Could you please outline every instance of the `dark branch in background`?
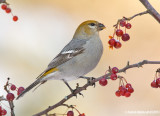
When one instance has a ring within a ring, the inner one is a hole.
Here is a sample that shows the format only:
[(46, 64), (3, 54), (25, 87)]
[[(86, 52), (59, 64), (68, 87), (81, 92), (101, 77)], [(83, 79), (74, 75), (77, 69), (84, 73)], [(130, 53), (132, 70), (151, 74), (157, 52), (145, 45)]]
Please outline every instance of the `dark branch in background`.
[[(14, 105), (13, 101), (8, 101), (10, 108), (11, 112), (11, 116), (15, 116), (14, 109)], [(10, 92), (7, 87), (9, 84), (9, 79), (11, 78), (8, 78), (8, 82), (7, 80), (5, 87), (4, 85), (4, 89), (8, 94)]]
[(140, 0), (140, 1), (145, 7), (150, 15), (152, 15), (160, 24), (160, 15), (153, 7), (148, 1), (149, 0)]
[[(54, 105), (53, 106), (49, 106), (48, 108), (41, 112), (34, 115), (32, 116), (38, 116), (45, 115), (47, 116), (47, 113), (52, 110), (60, 106), (65, 105), (63, 104), (71, 98), (74, 97), (74, 94), (70, 93), (72, 94), (70, 94)], [(128, 61), (127, 66), (123, 67), (125, 68), (120, 69), (118, 73), (125, 72), (126, 72), (126, 70), (137, 67), (140, 68), (138, 67), (142, 67), (142, 65), (147, 64), (160, 64), (160, 61), (152, 61), (142, 60), (144, 61), (134, 64), (130, 65)], [(112, 74), (111, 73), (107, 73), (107, 74), (97, 78), (94, 80), (93, 80), (81, 87), (78, 87), (75, 91), (74, 93), (77, 94), (84, 90), (88, 89), (86, 88), (88, 87), (94, 84), (94, 83), (99, 81), (100, 79), (105, 77), (106, 79), (110, 79), (110, 77), (108, 77)]]

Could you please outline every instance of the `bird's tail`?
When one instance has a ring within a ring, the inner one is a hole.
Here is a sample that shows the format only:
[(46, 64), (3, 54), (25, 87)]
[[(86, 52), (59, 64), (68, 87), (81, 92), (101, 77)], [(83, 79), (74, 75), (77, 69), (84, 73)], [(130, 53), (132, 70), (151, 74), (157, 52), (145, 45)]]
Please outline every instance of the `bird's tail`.
[(41, 79), (40, 78), (38, 79), (29, 86), (21, 93), (19, 94), (21, 95), (17, 95), (19, 96), (15, 99), (18, 99), (23, 96), (23, 95), (29, 91), (34, 87), (40, 83), (41, 83)]

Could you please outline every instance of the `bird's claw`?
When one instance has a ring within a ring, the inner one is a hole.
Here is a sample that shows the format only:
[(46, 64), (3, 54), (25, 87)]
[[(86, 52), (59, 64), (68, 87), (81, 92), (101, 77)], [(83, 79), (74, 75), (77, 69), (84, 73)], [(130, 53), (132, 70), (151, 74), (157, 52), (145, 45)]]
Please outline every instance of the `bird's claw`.
[(91, 80), (92, 81), (96, 79), (93, 77), (91, 77), (87, 79), (87, 83), (90, 84), (92, 85), (90, 86), (94, 86), (95, 89), (96, 84), (94, 83), (91, 84)]

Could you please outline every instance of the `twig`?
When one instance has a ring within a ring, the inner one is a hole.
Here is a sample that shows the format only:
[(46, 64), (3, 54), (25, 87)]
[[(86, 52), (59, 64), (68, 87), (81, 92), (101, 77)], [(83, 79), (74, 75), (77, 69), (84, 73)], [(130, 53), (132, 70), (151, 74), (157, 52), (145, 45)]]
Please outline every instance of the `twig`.
[(4, 96), (0, 96), (0, 101), (7, 101), (5, 97), (4, 99)]
[(118, 23), (112, 26), (117, 28), (120, 21), (124, 19), (129, 21), (138, 16), (139, 16), (149, 13), (148, 10), (146, 11), (144, 11), (140, 13), (138, 13), (128, 18), (124, 17), (123, 18), (118, 20), (117, 22)]
[[(49, 107), (43, 111), (38, 113), (32, 116), (39, 116), (43, 115), (56, 108), (62, 105), (65, 105), (63, 104), (75, 95), (71, 93), (72, 94), (70, 94), (54, 105)], [(145, 64), (160, 64), (160, 61), (150, 61), (145, 60), (141, 61), (141, 62), (130, 65), (131, 64), (127, 63), (127, 66), (123, 67), (125, 68), (120, 69), (118, 73), (125, 72), (126, 72), (126, 70), (133, 68), (138, 67), (138, 68), (143, 66)], [(88, 89), (86, 88), (88, 87), (94, 84), (94, 83), (99, 81), (100, 79), (105, 77), (106, 79), (110, 79), (110, 77), (108, 77), (112, 74), (110, 73), (108, 73), (104, 75), (95, 79), (96, 80), (93, 80), (83, 86), (76, 89), (74, 93), (77, 94), (84, 90)]]
[[(15, 116), (14, 109), (14, 105), (13, 101), (8, 101), (11, 111), (11, 116)], [(8, 91), (7, 87), (9, 84), (9, 77), (8, 80), (6, 83), (6, 85), (4, 85), (4, 90), (8, 93), (9, 93), (9, 89)]]
[(160, 15), (153, 7), (148, 1), (149, 0), (140, 0), (140, 1), (145, 7), (151, 16), (152, 15), (160, 24)]

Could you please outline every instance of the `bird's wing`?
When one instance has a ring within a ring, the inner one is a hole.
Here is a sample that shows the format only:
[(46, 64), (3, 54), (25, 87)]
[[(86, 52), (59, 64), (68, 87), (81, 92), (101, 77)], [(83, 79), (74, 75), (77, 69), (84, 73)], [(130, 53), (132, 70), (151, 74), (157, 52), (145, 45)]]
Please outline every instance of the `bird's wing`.
[(86, 44), (87, 40), (83, 39), (72, 39), (62, 50), (53, 60), (49, 63), (48, 68), (53, 68), (58, 66), (66, 62), (76, 56), (82, 53), (83, 51), (84, 53), (85, 48), (83, 46)]
[(56, 67), (68, 61), (74, 57), (84, 52), (85, 48), (82, 46), (88, 41), (84, 39), (73, 39), (75, 40), (71, 40), (62, 50), (49, 64), (47, 69), (38, 76), (37, 78), (42, 78), (42, 77), (47, 75), (48, 74), (58, 70)]

